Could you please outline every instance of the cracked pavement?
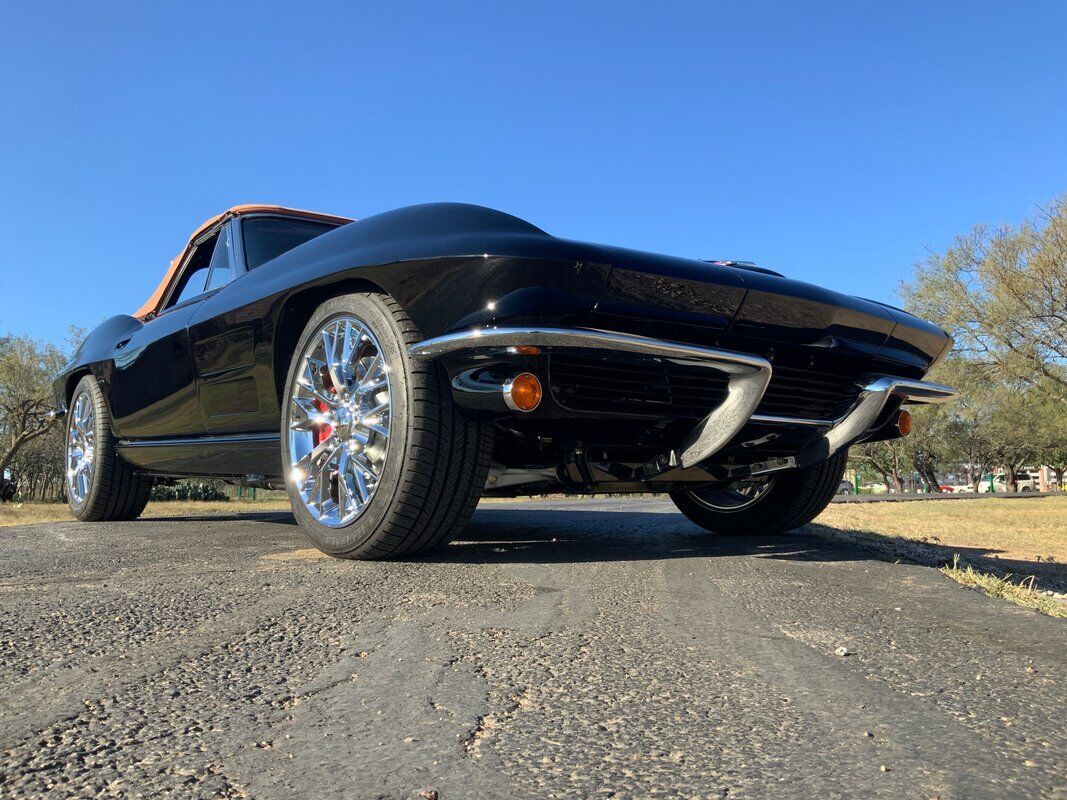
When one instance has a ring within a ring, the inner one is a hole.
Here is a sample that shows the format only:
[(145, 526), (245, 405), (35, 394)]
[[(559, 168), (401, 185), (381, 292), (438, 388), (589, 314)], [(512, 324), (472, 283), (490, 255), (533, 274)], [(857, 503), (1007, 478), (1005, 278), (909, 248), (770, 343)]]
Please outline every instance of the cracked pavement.
[(812, 798), (1066, 798), (1067, 638), (1064, 623), (965, 589), (929, 568), (881, 561), (860, 546), (801, 533), (760, 539), (706, 536), (661, 499), (484, 502), (460, 540), (427, 560), (401, 563), (340, 562), (311, 551), (289, 514), (144, 520), (119, 524), (52, 524), (0, 529), (0, 797), (107, 797), (418, 798), (421, 791), (451, 798)]

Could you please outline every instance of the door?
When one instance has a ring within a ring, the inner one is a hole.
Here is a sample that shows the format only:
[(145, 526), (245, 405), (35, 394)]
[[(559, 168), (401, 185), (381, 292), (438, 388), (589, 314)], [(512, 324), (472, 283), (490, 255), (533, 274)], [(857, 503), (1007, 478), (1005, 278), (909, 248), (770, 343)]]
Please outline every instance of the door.
[(115, 433), (126, 439), (186, 437), (205, 433), (205, 426), (197, 395), (197, 387), (188, 331), (190, 321), (202, 302), (232, 278), (233, 268), (226, 225), (212, 229), (197, 240), (158, 314), (145, 322), (131, 337), (115, 343), (109, 393)]
[(262, 296), (257, 286), (255, 270), (263, 264), (336, 227), (332, 224), (271, 214), (253, 214), (234, 219), (228, 227), (234, 263), (233, 274), (244, 277), (228, 290), (212, 296), (198, 308), (190, 324), (190, 337), (194, 368), (199, 386), (199, 398), (206, 430), (211, 434), (246, 435), (278, 432), (280, 415), (274, 370), (270, 308), (275, 298)]

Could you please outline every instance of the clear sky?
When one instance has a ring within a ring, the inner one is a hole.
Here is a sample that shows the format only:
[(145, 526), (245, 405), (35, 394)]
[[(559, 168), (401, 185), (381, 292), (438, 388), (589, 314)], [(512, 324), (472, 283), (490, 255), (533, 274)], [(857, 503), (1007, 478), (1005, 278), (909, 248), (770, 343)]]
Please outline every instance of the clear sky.
[(847, 292), (889, 301), (913, 262), (978, 222), (1016, 222), (1067, 187), (1067, 2), (655, 2), (209, 3), (7, 2), (0, 22), (0, 330), (62, 340), (69, 323), (87, 325), (138, 308), (192, 228), (214, 213), (240, 202), (269, 202), (362, 217), (408, 204), (446, 200), (484, 204), (521, 216), (553, 234), (696, 257), (746, 259)]

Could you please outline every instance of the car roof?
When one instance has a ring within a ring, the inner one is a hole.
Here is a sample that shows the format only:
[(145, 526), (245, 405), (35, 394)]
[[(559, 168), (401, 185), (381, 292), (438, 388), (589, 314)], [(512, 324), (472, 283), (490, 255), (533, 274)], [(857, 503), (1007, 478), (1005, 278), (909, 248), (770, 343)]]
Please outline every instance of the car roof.
[(228, 218), (251, 214), (270, 213), (344, 225), (355, 220), (325, 213), (265, 204), (241, 204), (232, 207), (221, 213), (211, 217), (195, 229), (180, 252), (170, 263), (160, 283), (146, 301), (132, 316), (142, 319), (157, 311), (169, 287), (194, 243), (203, 233), (218, 223)]

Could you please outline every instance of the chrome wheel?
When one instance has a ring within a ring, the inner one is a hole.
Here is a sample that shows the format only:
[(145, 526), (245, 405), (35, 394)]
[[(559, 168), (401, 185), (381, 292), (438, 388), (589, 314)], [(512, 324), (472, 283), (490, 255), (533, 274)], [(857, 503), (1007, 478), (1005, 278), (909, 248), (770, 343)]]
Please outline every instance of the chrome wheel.
[(749, 508), (764, 498), (774, 484), (774, 477), (769, 478), (741, 480), (724, 487), (709, 488), (689, 491), (689, 495), (699, 504), (714, 511), (725, 513), (737, 512)]
[(388, 450), (391, 392), (388, 370), (377, 339), (366, 323), (354, 316), (332, 318), (314, 334), (303, 353), (289, 398), (288, 433), (290, 466), (288, 478), (313, 518), (328, 527), (347, 526), (362, 514), (373, 497), (380, 480)]
[(70, 414), (66, 453), (66, 474), (68, 494), (73, 505), (82, 505), (88, 496), (92, 481), (95, 453), (95, 413), (91, 397), (85, 393), (78, 395)]

